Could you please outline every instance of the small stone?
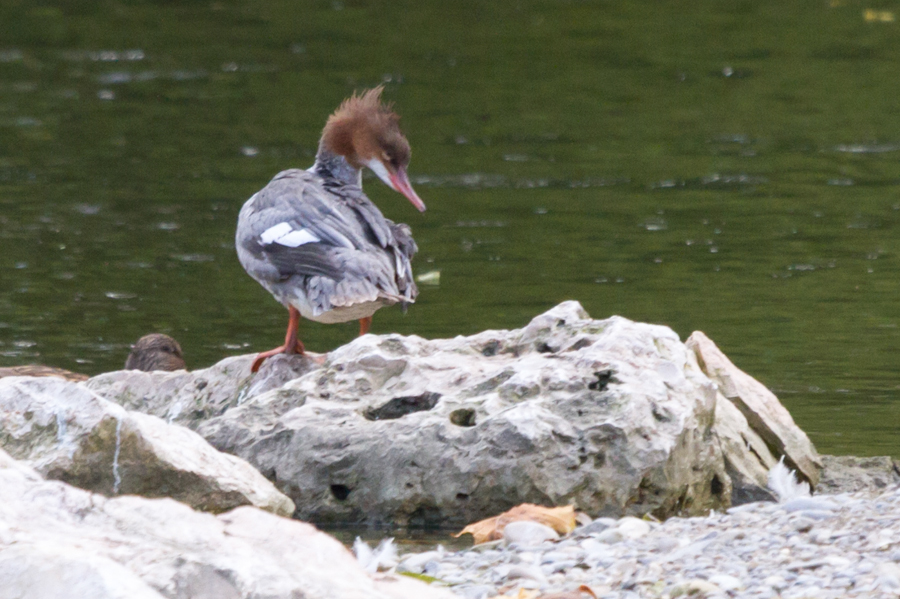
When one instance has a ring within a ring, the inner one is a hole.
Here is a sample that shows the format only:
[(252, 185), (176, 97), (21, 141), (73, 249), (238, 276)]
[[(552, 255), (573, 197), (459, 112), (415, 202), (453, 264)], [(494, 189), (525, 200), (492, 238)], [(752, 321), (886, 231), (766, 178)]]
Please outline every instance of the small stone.
[(704, 597), (713, 594), (721, 593), (722, 589), (716, 585), (708, 581), (701, 579), (694, 579), (676, 585), (671, 589), (669, 593), (672, 598), (683, 596)]
[(596, 540), (603, 543), (609, 544), (613, 544), (621, 542), (624, 538), (624, 535), (617, 529), (611, 529), (603, 532), (595, 536)]
[(728, 592), (744, 588), (744, 584), (736, 577), (725, 574), (717, 574), (709, 577), (709, 581), (724, 591)]
[(853, 580), (848, 577), (838, 577), (831, 580), (830, 588), (847, 589), (854, 585)]
[(815, 524), (815, 520), (801, 516), (792, 522), (792, 527), (795, 531), (803, 533), (809, 532)]
[(464, 587), (458, 586), (454, 588), (454, 591), (466, 599), (483, 599), (487, 597), (493, 597), (497, 595), (496, 587), (485, 585), (474, 585), (472, 586)]
[(834, 513), (832, 511), (822, 510), (804, 510), (797, 513), (800, 515), (800, 516), (817, 521), (822, 521), (834, 517)]
[(533, 547), (539, 545), (543, 542), (549, 540), (555, 540), (559, 538), (558, 533), (548, 526), (536, 522), (526, 521), (516, 521), (506, 525), (503, 531), (504, 539), (509, 543), (515, 543), (521, 546)]
[(616, 528), (621, 534), (623, 538), (630, 539), (636, 539), (642, 537), (650, 532), (651, 528), (650, 524), (643, 520), (632, 517), (623, 517), (619, 522)]
[(889, 563), (885, 562), (876, 566), (875, 571), (877, 578), (877, 583), (881, 589), (895, 591), (900, 590), (900, 565), (893, 563)]
[(816, 497), (799, 497), (783, 503), (780, 507), (787, 512), (791, 512), (811, 510), (822, 511), (834, 511), (839, 509), (839, 505), (830, 500)]
[(427, 563), (441, 558), (440, 552), (436, 551), (428, 551), (418, 554), (413, 554), (405, 556), (400, 562), (397, 569), (401, 572), (422, 573)]
[(549, 573), (554, 573), (568, 570), (575, 567), (578, 562), (571, 560), (567, 560), (561, 561), (554, 562), (548, 565)]
[(787, 581), (781, 576), (777, 575), (770, 575), (763, 580), (763, 584), (764, 584), (778, 591), (785, 589), (788, 585)]
[(510, 568), (506, 575), (507, 579), (521, 578), (535, 580), (542, 582), (546, 582), (547, 580), (543, 573), (538, 568), (518, 565)]
[(668, 536), (659, 538), (656, 542), (656, 550), (661, 553), (664, 553), (672, 550), (680, 546), (678, 539)]
[(822, 544), (828, 543), (830, 541), (834, 531), (830, 529), (820, 529), (813, 532), (810, 536), (811, 540), (817, 543)]
[(838, 571), (842, 571), (848, 567), (852, 564), (852, 560), (838, 555), (828, 555), (821, 560), (826, 564), (834, 568)]
[(576, 530), (581, 534), (588, 534), (599, 533), (616, 526), (617, 522), (614, 518), (598, 518)]
[(871, 561), (865, 560), (861, 562), (856, 566), (857, 572), (864, 574), (870, 573), (875, 569), (875, 565)]

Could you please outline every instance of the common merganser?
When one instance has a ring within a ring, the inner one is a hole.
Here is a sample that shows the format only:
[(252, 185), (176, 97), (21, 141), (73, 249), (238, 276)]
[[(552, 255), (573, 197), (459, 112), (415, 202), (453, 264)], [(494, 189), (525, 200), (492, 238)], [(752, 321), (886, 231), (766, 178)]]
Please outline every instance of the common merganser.
[(182, 350), (178, 342), (173, 338), (167, 335), (154, 333), (143, 336), (133, 345), (125, 364), (125, 370), (137, 370), (149, 372), (158, 370), (163, 371), (172, 371), (186, 369), (186, 365), (183, 356)]
[[(124, 366), (124, 370), (159, 371), (174, 371), (186, 368), (181, 348), (176, 340), (166, 334), (149, 334), (140, 338), (133, 346)], [(55, 367), (35, 364), (0, 368), (0, 379), (9, 376), (56, 377), (76, 382), (84, 381), (90, 379), (88, 375), (74, 372)]]
[(236, 235), (237, 256), (244, 269), (290, 311), (284, 345), (258, 355), (250, 368), (255, 373), (266, 358), (281, 353), (306, 353), (298, 334), (300, 317), (325, 324), (359, 320), (361, 336), (368, 332), (374, 312), (386, 305), (413, 303), (417, 295), (410, 262), (417, 249), (408, 226), (388, 221), (362, 190), (362, 167), (368, 167), (390, 188), (404, 195), (420, 212), (426, 207), (412, 187), (407, 174), (411, 147), (398, 126), (399, 117), (389, 105), (381, 104), (382, 86), (347, 98), (328, 119), (320, 140), (315, 162), (308, 170), (291, 169), (280, 172), (267, 185), (248, 200), (240, 211)]

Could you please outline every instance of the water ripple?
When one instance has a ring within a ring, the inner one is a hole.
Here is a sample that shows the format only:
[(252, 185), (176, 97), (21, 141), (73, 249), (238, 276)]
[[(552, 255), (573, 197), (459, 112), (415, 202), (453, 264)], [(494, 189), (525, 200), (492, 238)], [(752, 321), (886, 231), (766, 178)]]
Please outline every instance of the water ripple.
[(881, 144), (875, 143), (868, 144), (851, 144), (839, 145), (834, 148), (834, 151), (838, 152), (859, 154), (882, 153), (892, 152), (900, 150), (900, 144), (892, 143)]
[(139, 61), (146, 58), (144, 51), (140, 49), (131, 49), (129, 50), (69, 50), (61, 52), (61, 57), (65, 60), (73, 62), (83, 62), (87, 61), (98, 62)]
[(456, 175), (421, 175), (413, 177), (413, 181), (417, 186), (477, 189), (510, 188), (521, 189), (544, 188), (564, 188), (568, 189), (604, 187), (631, 183), (628, 178), (612, 179), (601, 178), (567, 179), (541, 178), (531, 179), (511, 179), (502, 175), (486, 173), (465, 173)]

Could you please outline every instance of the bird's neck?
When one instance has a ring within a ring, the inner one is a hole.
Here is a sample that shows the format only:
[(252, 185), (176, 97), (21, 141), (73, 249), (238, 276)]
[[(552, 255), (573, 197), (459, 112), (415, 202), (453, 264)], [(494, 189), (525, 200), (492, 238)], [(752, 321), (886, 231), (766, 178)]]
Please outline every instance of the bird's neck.
[(314, 165), (309, 170), (326, 179), (334, 179), (344, 184), (357, 186), (361, 188), (362, 184), (362, 174), (361, 169), (356, 168), (349, 163), (343, 155), (336, 154), (325, 148), (320, 144)]

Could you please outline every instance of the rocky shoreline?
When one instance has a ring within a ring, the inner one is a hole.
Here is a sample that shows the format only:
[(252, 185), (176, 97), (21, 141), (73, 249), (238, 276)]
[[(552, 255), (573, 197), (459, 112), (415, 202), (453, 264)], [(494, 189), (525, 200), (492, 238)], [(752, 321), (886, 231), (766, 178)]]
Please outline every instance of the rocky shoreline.
[(589, 597), (576, 591), (583, 584), (601, 599), (672, 598), (682, 596), (769, 599), (836, 599), (846, 597), (900, 597), (900, 485), (895, 484), (879, 493), (869, 491), (795, 498), (782, 503), (762, 502), (750, 503), (704, 517), (671, 518), (661, 523), (632, 518), (597, 519), (561, 539), (532, 543), (507, 539), (455, 552), (436, 551), (403, 555), (395, 569), (432, 577), (452, 587), (454, 592), (468, 599), (483, 599), (505, 594), (511, 597), (542, 597), (567, 592), (566, 598)]
[[(620, 319), (592, 320), (577, 302), (567, 302), (541, 314), (521, 329), (440, 340), (369, 334), (322, 357), (275, 356), (255, 376), (249, 372), (253, 356), (235, 356), (196, 372), (110, 372), (82, 382), (21, 376), (0, 379), (0, 581), (0, 599), (108, 598), (427, 599), (512, 597), (557, 599), (701, 596), (783, 598), (900, 595), (900, 471), (890, 458), (821, 457), (771, 391), (739, 369), (700, 331), (683, 343), (671, 329)], [(361, 547), (359, 563), (338, 541), (299, 520), (371, 527), (461, 527), (524, 503), (548, 506), (576, 506), (583, 524), (562, 538), (546, 526), (517, 520), (502, 531), (503, 540), (459, 551), (434, 550), (397, 557), (388, 544), (374, 553)], [(773, 485), (773, 472), (790, 471), (801, 484)]]

